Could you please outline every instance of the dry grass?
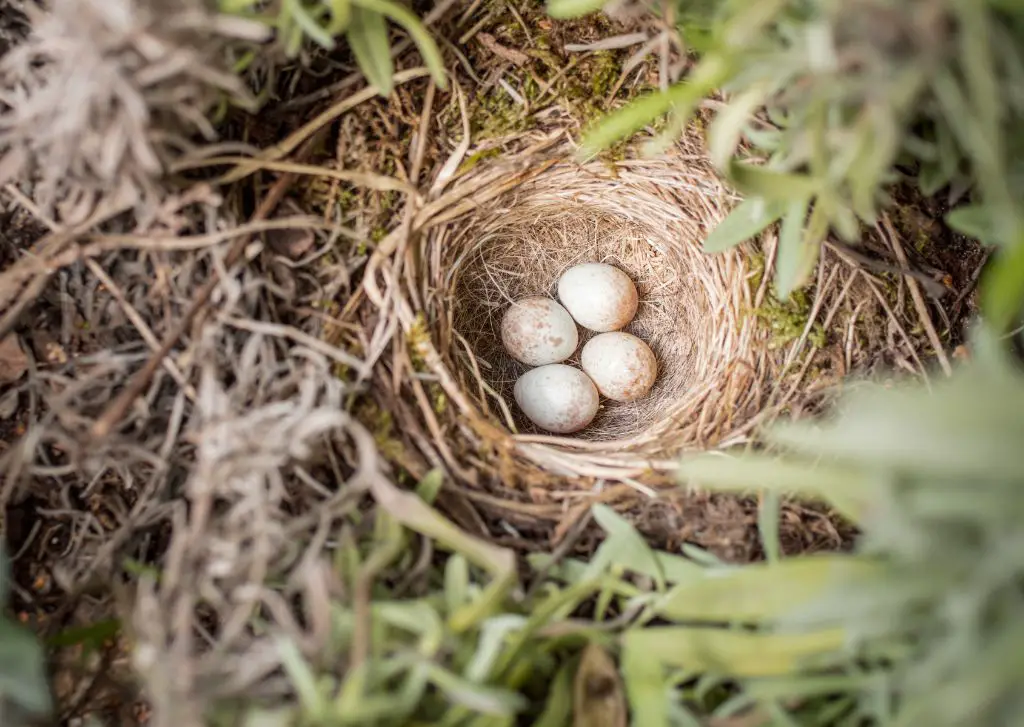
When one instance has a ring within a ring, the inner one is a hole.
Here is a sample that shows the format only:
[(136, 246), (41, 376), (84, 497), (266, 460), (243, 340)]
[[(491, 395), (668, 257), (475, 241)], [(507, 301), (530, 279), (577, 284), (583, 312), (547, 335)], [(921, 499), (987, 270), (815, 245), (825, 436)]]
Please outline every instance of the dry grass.
[[(762, 260), (772, 258), (773, 236), (720, 257), (701, 254), (699, 241), (735, 200), (717, 181), (693, 134), (658, 162), (633, 157), (577, 166), (567, 138), (578, 122), (553, 100), (532, 132), (479, 142), (459, 133), (460, 98), (441, 96), (412, 71), (392, 98), (337, 102), (336, 157), (302, 169), (336, 193), (353, 188), (333, 172), (382, 173), (373, 150), (386, 149), (401, 184), (383, 240), (368, 239), (379, 220), (331, 207), (315, 225), (305, 216), (282, 220), (281, 198), (303, 205), (291, 176), (253, 165), (222, 199), (200, 185), (167, 200), (150, 220), (119, 220), (82, 231), (48, 203), (66, 199), (61, 185), (41, 186), (31, 201), (8, 188), (3, 203), (30, 211), (52, 230), (36, 252), (5, 270), (27, 280), (17, 314), (0, 309), (0, 323), (14, 325), (31, 355), (27, 375), (4, 388), (18, 403), (17, 421), (0, 453), (2, 531), (15, 544), (18, 608), (37, 616), (46, 636), (74, 623), (84, 602), (91, 620), (116, 613), (126, 625), (155, 725), (196, 725), (211, 702), (226, 698), (293, 700), (273, 635), (286, 634), (312, 659), (323, 655), (333, 603), (366, 605), (339, 576), (336, 552), (375, 527), (365, 512), (375, 508), (397, 517), (401, 502), (392, 483), (416, 481), (437, 467), (445, 474), (437, 505), (469, 532), (521, 550), (545, 549), (554, 541), (586, 554), (594, 545), (594, 531), (578, 527), (595, 501), (614, 504), (658, 544), (694, 542), (734, 561), (757, 557), (756, 501), (668, 490), (672, 458), (682, 450), (751, 442), (757, 424), (783, 413), (799, 417), (815, 411), (849, 375), (883, 366), (923, 373), (916, 353), (927, 346), (901, 279), (892, 281), (826, 252), (797, 334), (778, 345), (761, 312), (771, 305)], [(498, 349), (493, 326), (507, 300), (529, 292), (550, 292), (560, 270), (574, 261), (597, 258), (619, 262), (641, 286), (642, 306), (633, 330), (653, 344), (663, 369), (654, 395), (643, 403), (606, 408), (596, 426), (579, 437), (547, 437), (524, 428), (507, 393), (518, 370)], [(826, 514), (794, 504), (784, 510), (782, 528), (786, 550), (841, 546), (844, 536)], [(87, 197), (111, 193), (98, 168), (73, 156), (56, 160)], [(37, 94), (19, 110), (24, 120), (57, 112)], [(110, 404), (136, 381), (142, 385), (119, 416), (109, 419)], [(302, 138), (263, 157), (299, 163)], [(410, 581), (423, 576), (434, 546), (424, 537)], [(62, 138), (38, 147), (38, 164), (67, 148)], [(274, 234), (283, 229), (309, 238), (296, 252)], [(88, 710), (89, 698), (63, 698), (67, 717)], [(486, 148), (501, 152), (466, 169), (465, 161)], [(0, 259), (16, 260), (24, 246), (5, 242)], [(247, 194), (257, 200), (261, 216), (238, 204)], [(824, 347), (812, 345), (818, 325), (827, 335)], [(96, 436), (96, 421), (111, 421), (110, 432)]]
[[(613, 162), (574, 163), (556, 127), (502, 140), (503, 157), (481, 161), (416, 212), (403, 239), (400, 225), (384, 243), (397, 247), (394, 257), (376, 259), (376, 274), (366, 279), (367, 304), (353, 311), (355, 326), (371, 321), (377, 330), (401, 329), (405, 351), (379, 361), (374, 389), (381, 410), (392, 411), (399, 425), (394, 433), (407, 460), (440, 463), (471, 491), (489, 490), (503, 497), (526, 490), (548, 502), (561, 491), (633, 491), (621, 505), (668, 482), (674, 459), (681, 451), (747, 443), (755, 426), (782, 411), (799, 410), (852, 369), (889, 348), (878, 320), (887, 314), (870, 275), (827, 254), (800, 331), (782, 348), (774, 347), (771, 328), (755, 312), (763, 310), (769, 295), (756, 247), (751, 244), (722, 255), (704, 255), (700, 242), (735, 202), (703, 155), (696, 131), (658, 161), (632, 157)], [(574, 437), (551, 436), (535, 431), (519, 414), (509, 393), (524, 368), (504, 353), (498, 333), (499, 318), (511, 300), (530, 294), (552, 295), (560, 272), (571, 264), (599, 259), (620, 265), (637, 283), (641, 296), (640, 312), (628, 329), (650, 343), (660, 362), (659, 379), (649, 398), (629, 404), (605, 403), (593, 425)], [(809, 343), (821, 325), (830, 332), (828, 347)], [(848, 335), (857, 320), (868, 324), (860, 338)], [(800, 383), (810, 371), (816, 377), (812, 387)], [(556, 521), (564, 512), (557, 506), (549, 511)]]
[(45, 12), (31, 3), (25, 6), (31, 29), (27, 39), (5, 54), (0, 64), (0, 179), (32, 180), (35, 203), (67, 225), (83, 221), (100, 203), (133, 208), (141, 219), (153, 213), (164, 188), (160, 180), (172, 160), (194, 147), (195, 134), (209, 142), (216, 136), (208, 115), (220, 101), (246, 103), (250, 95), (241, 80), (228, 70), (225, 49), (227, 38), (257, 39), (264, 33), (260, 26), (213, 15), (202, 0), (55, 0)]

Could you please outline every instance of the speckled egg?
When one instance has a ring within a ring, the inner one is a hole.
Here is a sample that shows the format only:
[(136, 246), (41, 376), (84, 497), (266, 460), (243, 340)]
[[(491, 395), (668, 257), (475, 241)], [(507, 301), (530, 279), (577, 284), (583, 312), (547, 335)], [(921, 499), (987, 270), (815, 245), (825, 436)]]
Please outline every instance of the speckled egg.
[(618, 402), (634, 401), (648, 394), (657, 378), (657, 363), (654, 353), (647, 344), (635, 336), (624, 332), (610, 332), (595, 336), (584, 345), (581, 354), (581, 366), (594, 383), (601, 395)]
[(565, 308), (552, 299), (541, 297), (528, 297), (515, 302), (505, 312), (501, 325), (501, 339), (508, 353), (518, 361), (531, 366), (541, 366), (563, 361), (573, 354), (578, 344), (578, 334), (575, 322)]
[(599, 405), (598, 391), (589, 377), (580, 370), (564, 364), (552, 364), (529, 370), (518, 379), (514, 388), (514, 397), (521, 411), (537, 426), (552, 433), (565, 434), (577, 432), (589, 425), (596, 415)]
[(603, 263), (585, 263), (574, 266), (563, 273), (558, 284), (558, 296), (561, 302), (576, 321), (584, 327), (597, 332), (607, 332), (617, 330), (628, 324), (636, 314), (638, 306), (638, 294), (635, 286), (627, 274), (614, 266)]

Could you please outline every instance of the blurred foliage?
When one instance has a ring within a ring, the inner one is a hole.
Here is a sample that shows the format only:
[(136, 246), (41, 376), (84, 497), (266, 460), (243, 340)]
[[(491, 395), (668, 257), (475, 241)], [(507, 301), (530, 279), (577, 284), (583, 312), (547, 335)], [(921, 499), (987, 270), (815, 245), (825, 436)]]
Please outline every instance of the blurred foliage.
[[(28, 720), (47, 717), (51, 714), (52, 704), (42, 646), (32, 633), (6, 617), (0, 611), (0, 724), (14, 726), (28, 724)], [(0, 609), (7, 606), (9, 595), (9, 564), (2, 544), (0, 544)]]
[[(995, 0), (722, 0), (718, 2), (676, 0), (673, 6), (683, 42), (698, 55), (686, 78), (668, 89), (639, 99), (602, 119), (584, 136), (581, 153), (589, 156), (669, 115), (675, 120), (662, 135), (673, 136), (704, 99), (721, 91), (724, 101), (707, 133), (710, 152), (717, 167), (747, 199), (705, 241), (708, 251), (725, 250), (781, 220), (775, 283), (782, 298), (807, 281), (825, 237), (831, 232), (851, 243), (858, 238), (862, 223), (874, 223), (893, 183), (909, 177), (926, 196), (948, 188), (952, 197), (969, 194), (967, 201), (947, 217), (953, 228), (999, 249), (983, 287), (985, 312), (999, 329), (1014, 323), (1024, 299), (1024, 150), (1024, 4)], [(576, 17), (602, 8), (602, 0), (547, 0), (551, 16)]]
[(371, 84), (384, 96), (388, 96), (393, 88), (394, 67), (388, 21), (399, 24), (414, 41), (435, 81), (441, 88), (447, 88), (447, 80), (441, 55), (435, 42), (418, 18), (405, 5), (390, 0), (218, 0), (221, 12), (260, 21), (274, 30), (278, 42), (288, 58), (296, 57), (308, 41), (325, 50), (334, 50), (337, 37), (344, 36), (361, 70)]
[[(733, 458), (706, 455), (684, 461), (680, 473), (685, 482), (726, 489), (744, 489), (754, 483), (768, 490), (826, 499), (857, 522), (863, 531), (854, 554), (789, 558), (773, 565), (737, 569), (726, 579), (680, 595), (678, 616), (698, 617), (712, 599), (720, 616), (770, 632), (766, 638), (801, 635), (799, 660), (789, 658), (790, 648), (768, 654), (736, 653), (728, 645), (703, 646), (700, 658), (716, 663), (718, 672), (741, 678), (744, 696), (767, 715), (784, 705), (798, 705), (796, 713), (826, 709), (831, 717), (795, 723), (960, 726), (1021, 724), (1024, 719), (1024, 596), (1024, 475), (1019, 447), (1024, 438), (1024, 375), (1000, 353), (1000, 343), (991, 337), (978, 340), (976, 360), (933, 388), (865, 386), (850, 392), (829, 424), (778, 424), (765, 437), (785, 455), (748, 454)], [(643, 637), (639, 645), (648, 656), (660, 646), (665, 662), (673, 663), (696, 646), (667, 643), (673, 631), (659, 626), (662, 636)], [(774, 717), (763, 724), (794, 724)]]
[[(761, 519), (769, 560), (751, 565), (728, 565), (689, 545), (679, 553), (656, 551), (621, 515), (601, 504), (591, 511), (605, 538), (589, 559), (531, 554), (525, 579), (517, 578), (512, 554), (459, 531), (428, 505), (439, 484), (436, 472), (402, 502), (379, 497), (372, 528), (344, 531), (334, 566), (351, 596), (331, 603), (331, 634), (317, 655), (303, 655), (291, 641), (279, 641), (280, 653), (301, 703), (285, 710), (242, 706), (249, 725), (564, 725), (690, 727), (709, 724), (776, 725), (925, 725), (943, 727), (1014, 725), (1024, 719), (1024, 511), (1019, 449), (1024, 437), (1024, 375), (1005, 360), (995, 337), (978, 338), (975, 362), (963, 365), (952, 378), (932, 385), (854, 386), (828, 424), (778, 424), (765, 434), (776, 453), (705, 454), (683, 460), (680, 475), (683, 482), (739, 492), (758, 484), (767, 495)], [(778, 501), (785, 494), (826, 501), (863, 529), (855, 552), (780, 557), (777, 539)], [(427, 541), (449, 554), (435, 568), (418, 568)], [(215, 723), (235, 724), (237, 708), (221, 712)]]

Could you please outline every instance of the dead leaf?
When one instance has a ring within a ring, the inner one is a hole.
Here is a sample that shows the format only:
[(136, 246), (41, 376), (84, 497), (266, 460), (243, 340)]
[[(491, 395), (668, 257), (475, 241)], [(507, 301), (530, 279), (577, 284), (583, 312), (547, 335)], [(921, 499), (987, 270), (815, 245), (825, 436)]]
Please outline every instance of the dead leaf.
[(10, 334), (0, 340), (0, 382), (10, 383), (18, 380), (28, 369), (28, 358), (20, 346), (16, 335)]
[(485, 48), (495, 55), (518, 66), (526, 65), (530, 59), (525, 53), (502, 45), (497, 41), (493, 35), (483, 32), (479, 32), (477, 37)]
[(625, 727), (628, 723), (626, 701), (622, 683), (615, 663), (605, 650), (597, 644), (591, 643), (585, 649), (575, 676), (573, 691), (573, 727)]

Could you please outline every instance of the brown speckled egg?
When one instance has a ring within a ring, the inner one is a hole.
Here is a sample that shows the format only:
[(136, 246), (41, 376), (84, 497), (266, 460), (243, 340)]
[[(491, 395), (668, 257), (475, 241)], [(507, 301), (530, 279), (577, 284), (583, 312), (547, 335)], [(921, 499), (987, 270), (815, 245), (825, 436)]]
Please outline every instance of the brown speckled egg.
[(570, 357), (578, 346), (578, 332), (574, 321), (565, 308), (552, 299), (541, 297), (531, 297), (515, 301), (504, 314), (501, 325), (501, 338), (506, 349), (514, 359), (531, 366), (541, 366), (560, 362)]
[(657, 362), (654, 354), (648, 345), (635, 336), (624, 332), (611, 332), (598, 335), (587, 342), (581, 352), (581, 367), (593, 381), (602, 395), (615, 401), (624, 402), (634, 401), (648, 394), (657, 378)]
[(617, 330), (628, 324), (636, 314), (638, 306), (638, 291), (627, 274), (614, 266), (603, 263), (585, 263), (574, 266), (563, 273), (558, 284), (558, 296), (561, 302), (576, 321), (585, 328), (598, 332), (607, 332)]
[(561, 434), (574, 433), (586, 427), (594, 419), (599, 407), (599, 396), (593, 382), (580, 370), (564, 364), (552, 364), (530, 370), (518, 379), (514, 388), (514, 396), (517, 404), (524, 414), (539, 427), (550, 432)]

